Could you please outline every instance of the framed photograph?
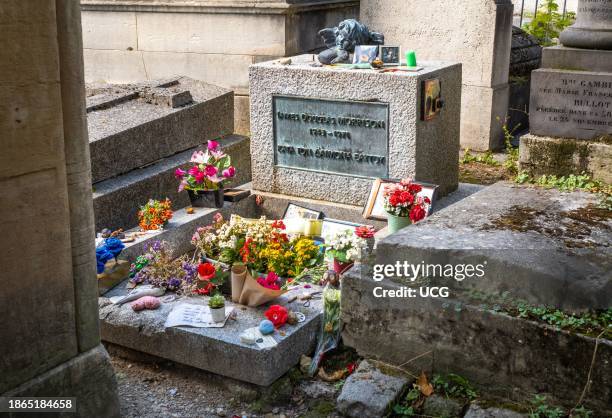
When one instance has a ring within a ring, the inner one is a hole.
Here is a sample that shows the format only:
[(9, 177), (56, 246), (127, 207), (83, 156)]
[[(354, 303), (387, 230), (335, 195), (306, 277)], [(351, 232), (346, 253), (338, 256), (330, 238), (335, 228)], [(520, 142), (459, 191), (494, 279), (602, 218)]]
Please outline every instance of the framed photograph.
[(353, 64), (368, 64), (375, 60), (378, 55), (378, 45), (359, 45), (355, 47), (353, 59)]
[(289, 203), (286, 208), (283, 217), (283, 219), (301, 218), (306, 219), (322, 219), (324, 213), (310, 209), (291, 203)]
[(441, 111), (443, 104), (441, 97), (441, 85), (439, 79), (431, 79), (423, 81), (423, 89), (422, 110), (423, 120), (429, 121), (435, 118)]
[[(387, 220), (387, 213), (384, 208), (384, 198), (383, 193), (385, 185), (392, 183), (399, 183), (399, 180), (385, 179), (376, 179), (373, 183), (369, 197), (364, 208), (363, 215), (364, 219), (370, 219), (383, 221)], [(432, 201), (427, 214), (428, 217), (432, 212), (437, 198), (437, 190), (438, 186), (433, 184), (421, 182), (413, 182), (422, 186), (422, 190), (417, 196), (427, 197)]]
[(400, 64), (401, 50), (400, 46), (395, 46), (381, 45), (379, 48), (379, 54), (380, 58), (385, 66), (399, 66)]
[(362, 226), (362, 224), (354, 223), (346, 221), (329, 218), (324, 218), (323, 221), (321, 236), (326, 241), (330, 239), (336, 234), (343, 231), (348, 230), (353, 230), (357, 227)]

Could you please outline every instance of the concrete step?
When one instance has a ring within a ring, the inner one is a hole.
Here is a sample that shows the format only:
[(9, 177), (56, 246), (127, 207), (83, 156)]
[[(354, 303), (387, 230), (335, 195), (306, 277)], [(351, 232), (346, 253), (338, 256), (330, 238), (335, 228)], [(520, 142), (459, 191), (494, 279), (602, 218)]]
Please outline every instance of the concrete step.
[(167, 82), (125, 85), (104, 85), (88, 86), (87, 114), (92, 172), (92, 178), (94, 183), (117, 176), (204, 143), (208, 140), (231, 134), (233, 130), (233, 92), (223, 88), (183, 77)]
[[(138, 224), (137, 214), (139, 207), (145, 204), (150, 198), (157, 199), (163, 199), (167, 197), (171, 199), (175, 210), (186, 207), (190, 204), (187, 192), (178, 193), (178, 182), (174, 176), (175, 169), (187, 167), (192, 154), (199, 146), (163, 159), (143, 168), (136, 169), (122, 175), (93, 184), (94, 209), (96, 230), (122, 228), (126, 230)], [(232, 162), (237, 170), (237, 176), (232, 183), (232, 187), (249, 182), (251, 169), (249, 138), (237, 135), (230, 135), (219, 140), (222, 147), (232, 158)]]

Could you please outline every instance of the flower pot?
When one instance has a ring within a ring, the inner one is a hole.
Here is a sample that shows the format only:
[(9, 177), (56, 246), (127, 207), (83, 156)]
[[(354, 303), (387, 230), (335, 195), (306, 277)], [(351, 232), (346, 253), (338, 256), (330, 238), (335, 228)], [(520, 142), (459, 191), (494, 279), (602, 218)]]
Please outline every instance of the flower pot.
[(391, 234), (396, 232), (403, 228), (404, 228), (412, 224), (412, 220), (408, 217), (401, 217), (397, 216), (387, 213), (388, 223), (388, 229)]
[(198, 191), (188, 190), (190, 200), (193, 207), (218, 208), (222, 208), (224, 204), (224, 192), (223, 188), (215, 190), (204, 190)]
[(333, 263), (333, 270), (338, 274), (344, 273), (346, 271), (355, 263), (351, 262), (348, 262), (344, 263), (334, 258)]
[(218, 323), (219, 322), (223, 322), (225, 319), (225, 306), (224, 306), (220, 308), (214, 308), (214, 309), (209, 307), (213, 321)]

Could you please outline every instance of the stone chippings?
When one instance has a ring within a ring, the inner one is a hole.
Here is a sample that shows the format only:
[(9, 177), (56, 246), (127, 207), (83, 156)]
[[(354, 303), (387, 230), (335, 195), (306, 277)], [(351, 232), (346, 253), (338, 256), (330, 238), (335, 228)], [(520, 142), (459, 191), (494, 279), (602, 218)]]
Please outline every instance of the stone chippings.
[(400, 231), (379, 242), (378, 263), (393, 263), (405, 260), (409, 263), (474, 264), (486, 263), (484, 278), (461, 281), (442, 279), (444, 285), (466, 292), (472, 289), (495, 294), (506, 292), (513, 298), (565, 309), (590, 309), (610, 307), (612, 296), (612, 220), (610, 212), (597, 207), (599, 203), (597, 195), (583, 192), (560, 193), (554, 190), (516, 185), (500, 181), (433, 215), (423, 222)]
[[(269, 62), (257, 64), (250, 67), (250, 75), (253, 189), (296, 196), (298, 189), (302, 197), (362, 206), (367, 199), (372, 180), (284, 168), (274, 166), (272, 94), (278, 94), (328, 99), (367, 101), (376, 100), (390, 104), (389, 143), (389, 176), (395, 178), (410, 177), (440, 185), (440, 194), (446, 194), (457, 188), (458, 168), (456, 157), (459, 147), (459, 126), (461, 83), (460, 64), (449, 64), (437, 62), (423, 63), (425, 68), (422, 72), (399, 75), (395, 74), (382, 74), (367, 70), (334, 71), (311, 66), (307, 61), (312, 59), (312, 54), (292, 58), (293, 64), (285, 66)], [(436, 120), (429, 122), (420, 121), (420, 83), (427, 78), (441, 78), (445, 108)]]
[[(247, 328), (257, 326), (262, 319), (267, 306), (256, 308), (241, 307), (226, 301), (226, 306), (234, 306), (237, 313), (236, 321), (229, 319), (223, 328), (196, 328), (182, 327), (164, 328), (165, 321), (169, 313), (176, 304), (183, 302), (198, 304), (207, 304), (207, 298), (183, 297), (174, 301), (162, 304), (158, 310), (134, 312), (129, 303), (121, 306), (114, 305), (105, 297), (99, 299), (102, 340), (149, 354), (239, 380), (267, 387), (298, 363), (301, 355), (311, 352), (315, 346), (320, 324), (322, 300), (312, 300), (310, 306), (306, 307), (299, 300), (287, 302), (292, 293), (289, 292), (273, 302), (286, 306), (289, 310), (300, 311), (306, 315), (306, 321), (295, 326), (286, 325), (282, 330), (286, 335), (275, 334), (278, 343), (276, 347), (264, 350), (240, 342), (239, 334)], [(123, 284), (118, 286), (104, 296), (110, 297), (124, 294), (128, 291)], [(300, 289), (293, 292), (304, 291)]]
[(357, 418), (376, 418), (384, 416), (392, 404), (398, 397), (408, 382), (404, 377), (393, 376), (383, 373), (374, 365), (365, 359), (360, 364), (356, 371), (346, 379), (341, 392), (337, 400), (337, 407), (338, 411), (347, 416)]
[(233, 133), (233, 93), (229, 90), (183, 77), (167, 82), (154, 82), (125, 85), (90, 85), (88, 91), (90, 95), (87, 99), (87, 114), (92, 166), (92, 178), (94, 183), (113, 177), (204, 143), (208, 140)]

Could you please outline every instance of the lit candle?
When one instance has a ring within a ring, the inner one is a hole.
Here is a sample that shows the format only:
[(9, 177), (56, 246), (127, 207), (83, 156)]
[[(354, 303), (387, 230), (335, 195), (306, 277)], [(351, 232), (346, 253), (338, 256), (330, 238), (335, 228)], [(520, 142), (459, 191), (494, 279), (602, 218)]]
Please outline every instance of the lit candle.
[(408, 50), (406, 53), (406, 63), (407, 67), (415, 67), (417, 66), (416, 55), (415, 51), (413, 50)]

